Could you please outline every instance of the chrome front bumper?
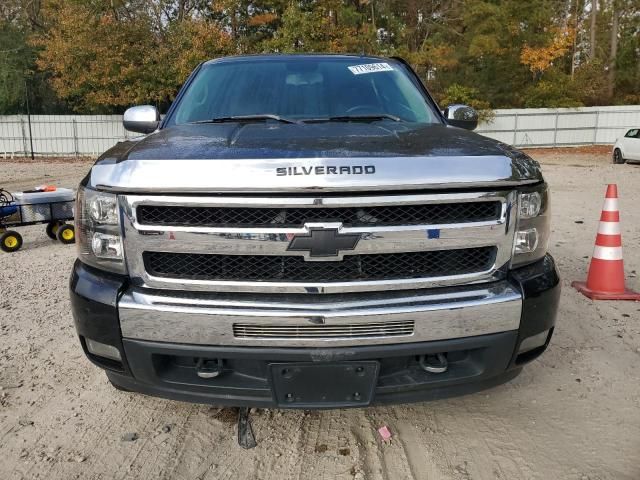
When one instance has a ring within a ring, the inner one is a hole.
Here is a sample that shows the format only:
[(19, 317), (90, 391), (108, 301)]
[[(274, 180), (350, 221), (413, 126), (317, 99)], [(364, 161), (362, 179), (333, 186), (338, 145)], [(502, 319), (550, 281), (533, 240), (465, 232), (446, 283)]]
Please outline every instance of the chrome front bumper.
[[(199, 345), (235, 346), (306, 347), (331, 347), (393, 344), (442, 340), (483, 335), (519, 329), (522, 310), (522, 296), (507, 280), (494, 283), (428, 291), (390, 292), (373, 292), (366, 294), (324, 295), (260, 296), (260, 300), (246, 294), (205, 294), (164, 291), (159, 295), (148, 290), (134, 287), (126, 291), (118, 303), (118, 307), (122, 337), (129, 339)], [(412, 331), (400, 330), (382, 330), (372, 335), (371, 325), (412, 325)], [(367, 337), (358, 335), (361, 331), (368, 331)], [(237, 333), (251, 331), (250, 337)], [(334, 332), (348, 332), (344, 337)], [(334, 334), (322, 335), (326, 331)]]

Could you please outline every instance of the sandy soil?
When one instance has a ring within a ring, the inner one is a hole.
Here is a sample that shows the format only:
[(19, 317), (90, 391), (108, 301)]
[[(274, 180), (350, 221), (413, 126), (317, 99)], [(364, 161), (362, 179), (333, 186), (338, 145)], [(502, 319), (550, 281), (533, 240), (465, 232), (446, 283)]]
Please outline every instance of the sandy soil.
[[(42, 227), (24, 228), (25, 245), (19, 253), (0, 255), (0, 479), (246, 479), (617, 479), (640, 479), (640, 302), (591, 302), (570, 287), (570, 280), (583, 279), (592, 249), (605, 187), (607, 182), (617, 182), (620, 190), (626, 265), (629, 286), (640, 290), (640, 280), (634, 272), (640, 270), (640, 166), (611, 166), (608, 154), (600, 152), (535, 152), (553, 189), (553, 236), (550, 248), (560, 267), (564, 287), (557, 330), (548, 351), (512, 382), (486, 392), (447, 400), (403, 406), (337, 411), (258, 411), (252, 416), (259, 447), (247, 452), (236, 446), (234, 410), (174, 402), (113, 390), (102, 372), (84, 358), (74, 332), (67, 294), (67, 281), (75, 249), (48, 240)], [(0, 184), (14, 190), (46, 182), (73, 187), (88, 169), (89, 163), (0, 163)], [(394, 435), (390, 443), (381, 443), (376, 430), (386, 424)], [(134, 442), (122, 439), (133, 432), (139, 437)]]

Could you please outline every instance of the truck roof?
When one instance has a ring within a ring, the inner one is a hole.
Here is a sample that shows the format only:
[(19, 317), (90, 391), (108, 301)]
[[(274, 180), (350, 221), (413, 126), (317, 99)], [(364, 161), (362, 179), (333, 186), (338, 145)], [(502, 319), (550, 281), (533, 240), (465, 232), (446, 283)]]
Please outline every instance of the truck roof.
[(262, 60), (295, 60), (300, 61), (323, 58), (357, 58), (365, 60), (371, 60), (375, 61), (382, 60), (398, 62), (398, 59), (390, 57), (385, 57), (369, 55), (342, 53), (337, 54), (325, 53), (271, 53), (267, 54), (247, 54), (221, 57), (209, 60), (203, 63), (206, 65), (214, 63), (229, 62), (237, 62), (255, 60), (257, 59)]

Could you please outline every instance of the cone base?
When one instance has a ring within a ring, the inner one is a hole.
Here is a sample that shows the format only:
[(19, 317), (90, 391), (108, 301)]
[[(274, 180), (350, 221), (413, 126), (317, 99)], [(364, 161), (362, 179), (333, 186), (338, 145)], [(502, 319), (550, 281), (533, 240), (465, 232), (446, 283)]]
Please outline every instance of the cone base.
[(571, 285), (582, 294), (593, 300), (621, 300), (640, 301), (640, 294), (631, 290), (625, 289), (625, 291), (621, 293), (611, 293), (592, 290), (586, 287), (586, 282), (573, 281)]

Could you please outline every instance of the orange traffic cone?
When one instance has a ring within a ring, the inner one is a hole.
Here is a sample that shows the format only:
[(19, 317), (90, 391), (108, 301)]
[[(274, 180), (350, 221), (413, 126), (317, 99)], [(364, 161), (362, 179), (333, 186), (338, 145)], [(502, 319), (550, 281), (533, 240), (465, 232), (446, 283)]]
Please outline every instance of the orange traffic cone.
[(625, 285), (621, 233), (619, 219), (617, 184), (608, 184), (606, 195), (602, 211), (592, 259), (590, 265), (586, 282), (572, 282), (572, 286), (589, 298), (595, 300), (633, 300), (640, 301), (640, 294), (627, 289)]

